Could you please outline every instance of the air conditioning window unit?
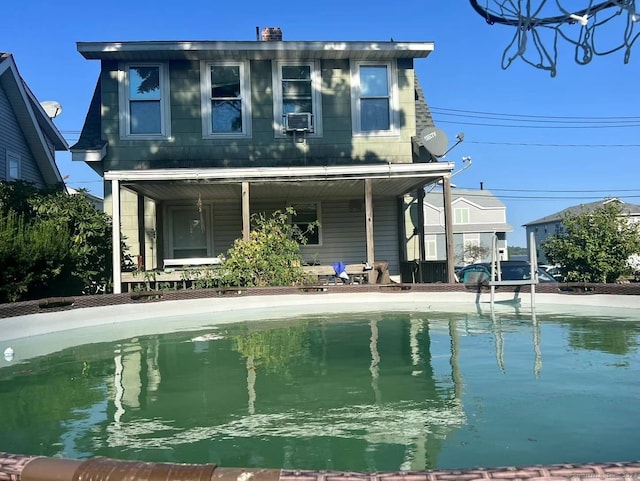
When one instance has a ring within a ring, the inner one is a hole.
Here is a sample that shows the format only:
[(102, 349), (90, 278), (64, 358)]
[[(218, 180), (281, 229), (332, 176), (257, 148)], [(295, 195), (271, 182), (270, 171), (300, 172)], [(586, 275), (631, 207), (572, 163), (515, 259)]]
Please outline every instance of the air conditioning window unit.
[(312, 115), (309, 113), (289, 113), (284, 116), (285, 126), (285, 131), (309, 132), (313, 131), (312, 119)]

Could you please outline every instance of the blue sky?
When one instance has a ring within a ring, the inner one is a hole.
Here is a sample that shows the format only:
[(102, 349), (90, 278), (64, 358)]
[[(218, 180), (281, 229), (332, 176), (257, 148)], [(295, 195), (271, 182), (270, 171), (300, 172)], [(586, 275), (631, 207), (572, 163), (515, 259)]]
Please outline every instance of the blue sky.
[[(622, 51), (596, 58), (586, 66), (575, 65), (572, 50), (560, 42), (556, 78), (517, 59), (506, 71), (501, 68), (502, 53), (514, 37), (514, 28), (489, 24), (474, 11), (466, 0), (409, 0), (401, 3), (327, 0), (320, 4), (311, 2), (276, 3), (251, 0), (240, 3), (219, 3), (196, 0), (143, 2), (114, 0), (110, 2), (24, 0), (4, 6), (0, 41), (0, 50), (13, 53), (20, 72), (39, 100), (59, 100), (64, 112), (54, 121), (71, 145), (78, 139), (99, 71), (99, 61), (87, 61), (75, 50), (77, 41), (179, 40), (255, 40), (256, 26), (280, 26), (285, 40), (356, 40), (435, 41), (435, 51), (426, 59), (416, 60), (416, 69), (437, 126), (446, 132), (453, 145), (457, 133), (464, 132), (464, 141), (445, 157), (462, 169), (462, 156), (472, 156), (472, 166), (452, 179), (459, 188), (479, 189), (481, 182), (507, 205), (507, 220), (515, 229), (508, 237), (509, 245), (525, 246), (524, 224), (576, 204), (613, 196), (640, 205), (640, 40), (626, 66)], [(58, 166), (72, 188), (85, 188), (102, 197), (102, 181), (87, 165), (71, 161), (69, 153), (58, 154)], [(622, 35), (623, 23), (597, 32), (605, 51)], [(572, 5), (588, 6), (588, 0), (571, 1)]]

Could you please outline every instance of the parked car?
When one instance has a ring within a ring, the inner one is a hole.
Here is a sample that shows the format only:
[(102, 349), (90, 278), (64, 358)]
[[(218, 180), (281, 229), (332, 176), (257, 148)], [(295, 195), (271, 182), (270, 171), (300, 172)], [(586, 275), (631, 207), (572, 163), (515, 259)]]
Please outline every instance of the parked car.
[[(480, 283), (488, 283), (491, 276), (491, 264), (486, 262), (467, 265), (458, 271), (457, 276), (459, 282), (475, 284)], [(501, 278), (503, 281), (516, 280), (525, 280), (530, 279), (530, 264), (525, 261), (500, 261), (501, 271)], [(544, 269), (537, 267), (538, 282), (557, 282), (557, 280)]]
[(559, 282), (562, 282), (564, 277), (560, 269), (560, 267), (556, 266), (539, 266), (542, 268), (555, 279)]

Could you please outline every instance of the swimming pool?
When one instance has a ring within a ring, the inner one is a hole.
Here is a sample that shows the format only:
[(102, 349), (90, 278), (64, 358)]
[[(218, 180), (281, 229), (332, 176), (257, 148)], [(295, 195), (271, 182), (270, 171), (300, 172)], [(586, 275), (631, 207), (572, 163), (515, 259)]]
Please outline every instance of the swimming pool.
[[(4, 320), (0, 347), (12, 345), (14, 360), (0, 362), (0, 451), (77, 458), (99, 455), (123, 459), (200, 463), (215, 462), (222, 466), (373, 471), (633, 460), (640, 444), (638, 398), (640, 316), (637, 310), (539, 305), (534, 312), (518, 307), (429, 302), (403, 294), (393, 298), (318, 296), (322, 307), (310, 306), (309, 296), (276, 304), (263, 299), (216, 299), (217, 307), (205, 301), (178, 303), (183, 315), (172, 314), (170, 305), (128, 306), (63, 313), (28, 318)], [(31, 334), (23, 338), (10, 332)]]

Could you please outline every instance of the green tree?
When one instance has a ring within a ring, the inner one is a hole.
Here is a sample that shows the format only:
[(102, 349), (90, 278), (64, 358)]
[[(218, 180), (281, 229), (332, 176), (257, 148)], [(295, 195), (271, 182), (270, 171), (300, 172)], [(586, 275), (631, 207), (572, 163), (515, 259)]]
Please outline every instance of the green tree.
[(567, 214), (563, 220), (564, 230), (550, 237), (541, 244), (549, 261), (559, 265), (561, 272), (567, 281), (582, 282), (614, 282), (628, 270), (627, 263), (629, 256), (640, 251), (640, 232), (638, 226), (628, 222), (621, 214), (622, 207), (619, 202), (611, 201), (592, 211), (578, 214)]
[[(103, 212), (97, 211), (84, 195), (68, 195), (60, 190), (39, 190), (27, 182), (0, 182), (0, 267), (0, 302), (34, 299), (57, 295), (93, 294), (103, 289), (109, 289), (112, 275), (111, 218)], [(123, 255), (123, 264), (129, 264), (129, 258)]]
[(467, 243), (464, 247), (464, 259), (468, 259), (471, 263), (475, 263), (480, 261), (491, 253), (488, 247), (473, 243)]
[(306, 236), (288, 221), (294, 212), (293, 208), (288, 208), (284, 211), (276, 211), (269, 218), (263, 214), (253, 214), (252, 219), (253, 228), (249, 240), (237, 239), (227, 253), (221, 284), (246, 287), (283, 286), (290, 286), (303, 283), (306, 277), (301, 265), (300, 245), (305, 243)]
[(65, 227), (50, 221), (46, 221), (33, 223), (25, 220), (25, 215), (8, 210), (4, 215), (0, 215), (0, 270), (0, 302), (13, 302), (23, 299), (63, 294), (66, 282), (70, 276), (70, 267), (74, 262), (68, 233)]

